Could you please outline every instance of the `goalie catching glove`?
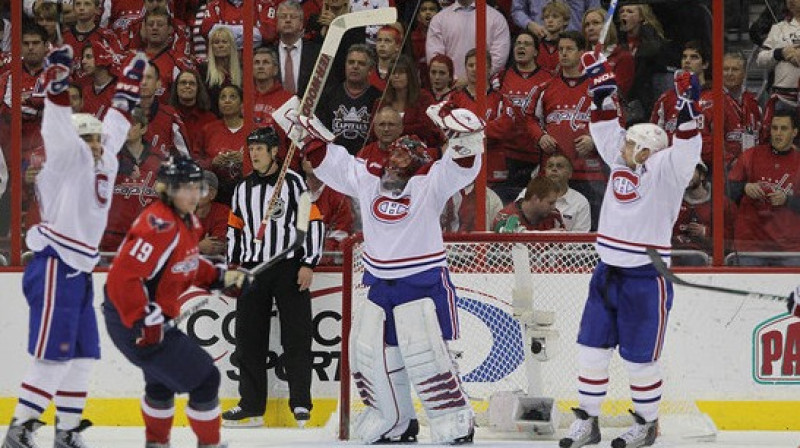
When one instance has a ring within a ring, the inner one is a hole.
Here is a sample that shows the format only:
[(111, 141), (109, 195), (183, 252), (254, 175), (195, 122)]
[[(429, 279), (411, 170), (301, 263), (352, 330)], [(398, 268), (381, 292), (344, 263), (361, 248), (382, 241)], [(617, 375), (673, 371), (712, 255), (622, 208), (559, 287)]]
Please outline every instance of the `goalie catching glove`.
[(588, 92), (598, 110), (602, 108), (605, 99), (610, 97), (618, 91), (618, 87), (615, 75), (605, 56), (601, 53), (590, 52), (586, 52), (581, 56), (581, 60), (584, 67), (584, 75), (589, 78)]
[(695, 119), (700, 116), (701, 112), (698, 103), (700, 96), (701, 88), (698, 76), (686, 70), (680, 70), (675, 72), (674, 81), (675, 92), (678, 99), (675, 108), (679, 111), (677, 119), (678, 126)]
[(73, 56), (73, 49), (68, 45), (64, 45), (54, 49), (47, 55), (45, 63), (43, 76), (47, 85), (48, 92), (53, 95), (57, 95), (66, 91), (69, 86), (69, 79), (72, 66)]
[(447, 145), (454, 151), (453, 159), (473, 156), (483, 152), (485, 121), (467, 109), (457, 107), (455, 103), (445, 101), (429, 106), (426, 111), (428, 116), (444, 133), (448, 140)]
[(293, 96), (272, 113), (272, 117), (285, 132), (289, 138), (300, 150), (300, 155), (303, 156), (307, 153), (316, 149), (323, 147), (334, 140), (336, 136), (324, 126), (324, 124), (315, 116), (308, 117), (299, 114), (300, 102), (296, 96)]
[(144, 53), (138, 51), (122, 72), (122, 76), (118, 80), (115, 93), (112, 100), (112, 106), (123, 112), (130, 113), (140, 102), (140, 87), (147, 64), (147, 59)]

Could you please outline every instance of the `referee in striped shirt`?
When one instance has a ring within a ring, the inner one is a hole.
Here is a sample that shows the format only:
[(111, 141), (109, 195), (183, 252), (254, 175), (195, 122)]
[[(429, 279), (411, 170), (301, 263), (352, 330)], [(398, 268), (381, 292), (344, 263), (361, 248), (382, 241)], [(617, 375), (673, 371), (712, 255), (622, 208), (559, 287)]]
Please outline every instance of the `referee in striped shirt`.
[[(289, 406), (300, 427), (309, 419), (312, 406), (310, 389), (312, 374), (312, 322), (310, 286), (314, 268), (321, 258), (324, 238), (324, 226), (318, 209), (312, 204), (311, 221), (303, 245), (284, 260), (256, 276), (253, 283), (236, 302), (235, 355), (240, 372), (239, 385), (240, 400), (238, 405), (223, 413), (223, 425), (228, 426), (262, 426), (267, 399), (267, 358), (269, 347), (268, 341), (273, 302), (277, 302), (281, 331), (281, 342), (284, 352), (283, 358), (290, 391)], [(267, 127), (254, 130), (247, 138), (247, 144), (254, 171), (239, 183), (234, 190), (228, 226), (228, 262), (250, 268), (268, 260), (291, 245), (296, 237), (296, 227), (298, 200), (307, 187), (301, 176), (290, 169), (287, 173), (262, 243), (255, 242), (258, 230), (275, 187), (281, 163), (277, 158), (279, 139), (274, 128)]]

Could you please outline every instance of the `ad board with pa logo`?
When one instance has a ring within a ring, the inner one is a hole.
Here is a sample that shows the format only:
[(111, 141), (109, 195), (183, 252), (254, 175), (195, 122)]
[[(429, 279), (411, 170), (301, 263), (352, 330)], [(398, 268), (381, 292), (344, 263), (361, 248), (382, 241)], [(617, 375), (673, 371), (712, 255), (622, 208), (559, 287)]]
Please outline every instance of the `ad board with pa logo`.
[(790, 314), (781, 314), (765, 321), (756, 326), (753, 333), (753, 378), (757, 383), (769, 385), (800, 384), (800, 319)]

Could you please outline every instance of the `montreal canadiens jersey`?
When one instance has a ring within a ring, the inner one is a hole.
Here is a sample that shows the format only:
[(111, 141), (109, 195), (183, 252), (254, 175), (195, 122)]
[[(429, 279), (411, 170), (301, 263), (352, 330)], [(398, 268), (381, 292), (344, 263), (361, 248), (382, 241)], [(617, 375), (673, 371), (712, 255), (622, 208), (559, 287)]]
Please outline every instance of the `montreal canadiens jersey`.
[(329, 143), (325, 157), (315, 169), (315, 174), (330, 187), (344, 194), (357, 198), (363, 223), (365, 246), (363, 261), (367, 270), (376, 277), (387, 279), (406, 277), (436, 267), (445, 267), (447, 264), (439, 218), (447, 201), (452, 195), (472, 182), (480, 169), (481, 160), (479, 155), (471, 166), (463, 167), (454, 161), (450, 150), (446, 151), (441, 159), (424, 168), (410, 179), (403, 190), (398, 193), (388, 191), (382, 188), (381, 181), (382, 170), (368, 170), (364, 162), (349, 155), (346, 148)]
[(130, 125), (127, 119), (115, 109), (110, 109), (104, 118), (102, 138), (103, 154), (96, 164), (88, 146), (76, 132), (71, 119), (72, 112), (69, 106), (61, 106), (46, 98), (41, 132), (45, 145), (46, 161), (36, 179), (42, 221), (27, 232), (26, 241), (29, 248), (38, 252), (50, 245), (65, 263), (77, 270), (91, 272), (99, 259), (98, 246), (106, 226), (118, 165), (117, 154), (125, 141)]
[(596, 248), (601, 259), (609, 265), (621, 267), (635, 267), (651, 263), (644, 249), (651, 247), (657, 250), (666, 263), (670, 263), (672, 230), (679, 212), (685, 189), (693, 175), (695, 167), (700, 160), (702, 140), (698, 130), (676, 132), (671, 146), (650, 156), (646, 162), (635, 170), (628, 169), (619, 152), (625, 143), (625, 130), (619, 124), (615, 111), (593, 111), (590, 131), (598, 151), (611, 170), (599, 219)]

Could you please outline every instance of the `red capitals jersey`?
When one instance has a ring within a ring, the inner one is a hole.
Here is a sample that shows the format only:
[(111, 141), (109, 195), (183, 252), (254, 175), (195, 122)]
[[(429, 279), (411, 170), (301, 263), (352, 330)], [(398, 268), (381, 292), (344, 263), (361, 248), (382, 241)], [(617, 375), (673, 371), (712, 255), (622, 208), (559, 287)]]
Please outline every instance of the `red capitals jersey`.
[(190, 148), (197, 148), (201, 137), (202, 137), (202, 132), (198, 132), (207, 124), (218, 119), (210, 110), (203, 111), (196, 107), (191, 107), (177, 106), (175, 108), (186, 130), (197, 130), (194, 132), (189, 133), (185, 136), (189, 139), (187, 143)]
[(144, 208), (158, 198), (154, 185), (158, 171), (164, 159), (163, 155), (158, 152), (154, 152), (145, 144), (144, 150), (137, 160), (124, 145), (117, 157), (120, 163), (114, 186), (113, 199), (109, 214), (107, 226), (100, 246), (102, 251), (116, 251), (129, 229), (131, 224)]
[(725, 96), (725, 107), (724, 111), (725, 121), (724, 131), (725, 137), (725, 147), (724, 158), (726, 167), (730, 167), (735, 160), (747, 149), (759, 144), (759, 135), (763, 124), (769, 121), (762, 121), (761, 109), (755, 96), (747, 90), (743, 92), (740, 100), (733, 97), (727, 90)]
[[(797, 231), (800, 226), (800, 214), (790, 209), (787, 204), (780, 206), (773, 206), (766, 201), (752, 199), (744, 193), (739, 204), (735, 225), (735, 239), (736, 249), (740, 251), (800, 251), (800, 235)], [(736, 182), (758, 183), (766, 194), (782, 189), (789, 198), (794, 195), (794, 185), (800, 185), (800, 153), (795, 148), (783, 153), (775, 153), (769, 145), (760, 145), (745, 152), (734, 164), (729, 174), (729, 181)]]
[(180, 117), (174, 108), (155, 100), (151, 106), (148, 115), (148, 126), (145, 135), (145, 139), (155, 151), (161, 152), (166, 157), (176, 151), (190, 153), (191, 148), (188, 145), (187, 131)]
[(228, 205), (217, 202), (211, 202), (209, 211), (206, 217), (199, 218), (202, 228), (202, 238), (208, 237), (212, 237), (225, 242), (227, 238), (227, 225), (231, 209)]
[[(206, 11), (200, 27), (200, 33), (207, 37), (215, 25), (225, 25), (229, 27), (235, 36), (237, 44), (240, 48), (243, 41), (243, 27), (242, 5), (236, 6), (229, 0), (210, 0), (207, 5)], [(278, 37), (277, 31), (276, 4), (271, 0), (255, 0), (256, 8), (254, 31), (254, 40), (260, 36), (262, 41), (270, 44), (276, 42)]]
[[(179, 19), (173, 18), (172, 21), (174, 32), (171, 38), (171, 43), (169, 48), (173, 50), (178, 54), (187, 57), (191, 57), (190, 41), (191, 37), (189, 28), (184, 22)], [(141, 37), (141, 30), (143, 23), (143, 16), (134, 20), (127, 29), (118, 32), (119, 39), (124, 48), (144, 50), (145, 46)]]
[(85, 33), (77, 31), (74, 27), (70, 27), (64, 30), (63, 35), (63, 43), (72, 47), (73, 51), (73, 73), (79, 76), (83, 74), (81, 66), (82, 61), (83, 49), (92, 39), (96, 39), (108, 48), (116, 62), (121, 56), (125, 52), (117, 36), (114, 32), (107, 28), (99, 26), (95, 26), (91, 31)]
[(563, 219), (559, 211), (555, 210), (546, 217), (535, 223), (530, 222), (522, 211), (521, 206), (522, 198), (505, 206), (496, 216), (492, 224), (492, 230), (501, 233), (512, 232), (510, 233), (536, 231), (561, 230), (566, 229)]
[(255, 123), (260, 126), (266, 126), (271, 125), (274, 121), (271, 114), (294, 95), (283, 89), (281, 83), (275, 82), (271, 88), (264, 92), (255, 89), (254, 108), (253, 118)]
[[(555, 76), (550, 82), (542, 88), (539, 96), (528, 115), (528, 129), (534, 142), (538, 143), (543, 135), (548, 134), (554, 138), (560, 151), (568, 157), (572, 163), (574, 168), (572, 180), (601, 181), (606, 179), (603, 169), (603, 161), (595, 149), (586, 157), (580, 156), (575, 148), (575, 139), (584, 135), (589, 135), (590, 107), (592, 101), (587, 92), (589, 79), (583, 77), (575, 78), (566, 78), (562, 76)], [(542, 164), (546, 163), (546, 156), (542, 156)]]
[(555, 73), (558, 69), (559, 65), (558, 44), (558, 39), (551, 41), (547, 41), (544, 39), (540, 39), (536, 60), (536, 64), (543, 69)]
[(108, 25), (111, 30), (117, 33), (123, 33), (128, 30), (131, 23), (143, 16), (144, 4), (144, 0), (114, 0), (111, 2)]
[(91, 81), (85, 84), (83, 88), (83, 107), (82, 112), (93, 114), (97, 117), (102, 119), (108, 109), (111, 105), (116, 88), (117, 78), (113, 77), (111, 81), (104, 86), (97, 89)]
[[(698, 250), (710, 253), (712, 249), (713, 233), (712, 206), (710, 191), (707, 200), (700, 202), (690, 202), (685, 199), (682, 201), (677, 219), (673, 229), (673, 236), (672, 241), (673, 249), (692, 250)], [(724, 237), (726, 249), (731, 245), (733, 237), (734, 222), (736, 214), (736, 206), (726, 198), (725, 203)], [(696, 223), (704, 227), (704, 235), (699, 236), (688, 233), (690, 223)]]
[(150, 61), (155, 64), (159, 70), (161, 85), (161, 92), (157, 92), (158, 99), (165, 103), (169, 102), (171, 91), (171, 87), (174, 80), (181, 71), (195, 68), (194, 60), (189, 56), (177, 49), (168, 46), (168, 47), (156, 54), (146, 54)]
[(106, 288), (108, 298), (119, 312), (123, 324), (129, 327), (144, 316), (146, 303), (153, 302), (159, 304), (166, 318), (174, 318), (180, 314), (180, 305), (178, 298), (192, 285), (207, 288), (215, 282), (219, 275), (217, 270), (211, 263), (200, 256), (198, 244), (202, 229), (198, 220), (193, 214), (188, 218), (189, 225), (171, 208), (159, 200), (146, 208), (134, 222), (108, 273)]
[[(213, 171), (218, 177), (220, 184), (232, 186), (252, 172), (252, 163), (245, 145), (246, 137), (245, 128), (241, 127), (233, 133), (221, 119), (209, 123), (204, 127), (198, 140), (199, 144), (192, 153), (194, 160), (204, 169)], [(223, 167), (211, 164), (215, 157), (221, 153), (238, 152), (243, 155), (243, 165), (227, 166)]]
[[(40, 134), (42, 113), (44, 102), (44, 87), (39, 79), (42, 69), (30, 73), (23, 65), (21, 80), (21, 91), (22, 133), (23, 138), (21, 152), (25, 153), (43, 147), (43, 141)], [(17, 146), (11, 144), (11, 126), (9, 125), (11, 117), (12, 93), (11, 70), (0, 75), (0, 92), (4, 95), (0, 111), (1, 121), (4, 125), (0, 127), (0, 142), (3, 146), (3, 150), (7, 153), (11, 148)], [(10, 163), (10, 159), (6, 157), (6, 161)]]
[[(346, 196), (329, 187), (323, 185), (320, 190), (312, 192), (312, 199), (322, 215), (322, 220), (325, 225), (325, 238), (322, 249), (326, 252), (339, 252), (343, 249), (340, 243), (354, 232), (354, 218), (352, 209), (351, 200)], [(325, 254), (319, 264), (335, 264), (335, 258)]]
[[(650, 122), (664, 129), (668, 136), (670, 145), (677, 128), (677, 119), (679, 111), (675, 108), (677, 103), (677, 95), (674, 90), (670, 89), (661, 95), (654, 105), (650, 118)], [(703, 89), (701, 93), (698, 105), (701, 110), (701, 115), (698, 121), (698, 125), (703, 141), (703, 146), (701, 157), (704, 163), (710, 168), (713, 162), (713, 140), (711, 132), (710, 120), (713, 113), (713, 103), (712, 94), (710, 89)]]
[[(553, 77), (552, 73), (546, 70), (538, 68), (531, 72), (520, 72), (513, 67), (500, 72), (493, 81), (500, 86), (498, 90), (503, 95), (504, 100), (519, 111), (527, 110), (532, 102), (537, 98), (540, 91)], [(522, 133), (515, 139), (509, 138), (503, 141), (507, 158), (539, 164), (539, 152), (535, 142), (531, 141), (530, 136), (526, 133)]]
[(504, 108), (501, 94), (494, 89), (487, 93), (487, 110), (482, 112), (478, 111), (476, 100), (467, 89), (458, 89), (453, 91), (449, 99), (459, 107), (467, 109), (486, 120), (485, 134), (487, 139), (486, 146), (487, 182), (496, 183), (504, 182), (508, 177), (508, 172), (505, 161), (506, 155), (503, 141), (508, 138), (515, 138), (524, 126), (515, 126), (513, 117), (509, 116)]

